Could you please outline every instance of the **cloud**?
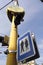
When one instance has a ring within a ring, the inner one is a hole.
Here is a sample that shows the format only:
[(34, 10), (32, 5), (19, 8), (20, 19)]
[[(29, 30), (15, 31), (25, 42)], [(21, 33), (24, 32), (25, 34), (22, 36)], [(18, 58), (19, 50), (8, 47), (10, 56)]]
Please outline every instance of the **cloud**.
[(38, 46), (40, 57), (41, 58), (36, 59), (36, 62), (39, 64), (43, 63), (43, 39), (40, 39), (39, 42)]
[[(6, 65), (6, 60), (2, 58), (1, 60), (0, 58), (0, 65)], [(3, 60), (2, 61), (2, 59), (3, 59)]]
[(43, 49), (43, 39), (40, 40), (38, 45), (39, 49)]
[(26, 5), (26, 2), (24, 4), (27, 6), (23, 6), (25, 7), (25, 19), (30, 20), (33, 18), (34, 18), (35, 15), (42, 10), (43, 10), (43, 5), (42, 7), (41, 3), (36, 0), (30, 0), (29, 2), (28, 0)]

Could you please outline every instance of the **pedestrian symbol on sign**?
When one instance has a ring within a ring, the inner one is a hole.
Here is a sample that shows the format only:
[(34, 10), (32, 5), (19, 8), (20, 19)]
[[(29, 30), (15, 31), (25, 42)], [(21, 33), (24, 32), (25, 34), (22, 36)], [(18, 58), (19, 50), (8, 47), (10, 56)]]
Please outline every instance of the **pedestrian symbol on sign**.
[(29, 51), (30, 51), (30, 45), (29, 40), (27, 35), (24, 39), (20, 40), (20, 55), (21, 55)]
[(28, 41), (29, 40), (25, 39), (25, 44), (26, 50), (30, 49), (28, 47), (29, 43), (28, 45)]
[(25, 42), (21, 41), (21, 54), (22, 52), (23, 50), (24, 52), (24, 43)]

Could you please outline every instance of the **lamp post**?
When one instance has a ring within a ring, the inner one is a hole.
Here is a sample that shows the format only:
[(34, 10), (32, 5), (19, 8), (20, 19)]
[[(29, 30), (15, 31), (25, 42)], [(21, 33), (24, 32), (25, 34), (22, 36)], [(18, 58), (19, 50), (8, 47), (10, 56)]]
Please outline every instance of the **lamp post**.
[(9, 53), (7, 56), (7, 61), (6, 65), (17, 65), (16, 52), (17, 54), (16, 50), (17, 52), (17, 38), (18, 36), (17, 31), (17, 27), (20, 23), (20, 22), (23, 18), (24, 17), (24, 13), (25, 13), (23, 8), (22, 7), (16, 6), (17, 5), (18, 5), (17, 0), (15, 0), (16, 2), (16, 4), (15, 6), (12, 6), (7, 8), (7, 13), (9, 20), (13, 23), (11, 25), (11, 29), (9, 41), (9, 45), (8, 49)]

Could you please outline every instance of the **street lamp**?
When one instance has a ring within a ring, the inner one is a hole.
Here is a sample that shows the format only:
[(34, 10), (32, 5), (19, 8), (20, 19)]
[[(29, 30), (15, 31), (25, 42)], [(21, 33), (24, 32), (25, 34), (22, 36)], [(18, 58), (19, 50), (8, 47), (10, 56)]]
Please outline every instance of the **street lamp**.
[(25, 13), (24, 8), (18, 6), (18, 2), (19, 1), (15, 0), (14, 6), (11, 6), (7, 8), (7, 15), (10, 21), (11, 22), (12, 22), (11, 26), (11, 30), (9, 40), (9, 45), (8, 50), (9, 52), (7, 57), (7, 61), (6, 65), (17, 65), (16, 52), (17, 54), (17, 40), (18, 36), (17, 27), (20, 23), (23, 18)]

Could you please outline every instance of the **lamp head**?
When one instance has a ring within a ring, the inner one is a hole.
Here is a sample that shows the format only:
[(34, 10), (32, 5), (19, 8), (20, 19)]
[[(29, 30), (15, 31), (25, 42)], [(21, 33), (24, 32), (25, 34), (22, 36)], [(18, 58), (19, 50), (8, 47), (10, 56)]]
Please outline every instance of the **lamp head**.
[(15, 16), (16, 17), (14, 23), (16, 24), (14, 25), (19, 25), (21, 20), (23, 19), (25, 13), (23, 8), (21, 7), (17, 7), (19, 6), (15, 7), (11, 6), (12, 7), (8, 7), (7, 10), (7, 15), (10, 21), (12, 22), (12, 17)]

